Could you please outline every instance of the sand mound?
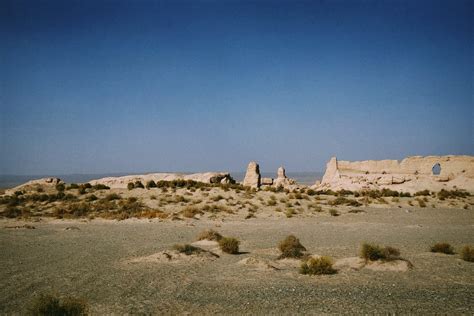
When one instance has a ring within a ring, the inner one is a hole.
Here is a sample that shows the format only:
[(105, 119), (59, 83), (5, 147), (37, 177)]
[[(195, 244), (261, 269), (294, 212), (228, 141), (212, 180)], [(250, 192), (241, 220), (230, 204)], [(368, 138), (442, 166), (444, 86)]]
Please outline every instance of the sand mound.
[(400, 272), (404, 272), (408, 271), (411, 266), (411, 265), (408, 261), (402, 260), (393, 260), (395, 261), (390, 261), (384, 262), (380, 261), (370, 262), (365, 265), (365, 268), (375, 271), (387, 271)]
[(252, 257), (248, 257), (237, 262), (237, 264), (246, 266), (259, 270), (266, 271), (270, 271), (277, 270), (279, 269), (272, 265), (266, 260)]
[(357, 257), (351, 257), (347, 258), (344, 258), (336, 260), (333, 267), (338, 270), (352, 270), (357, 271), (361, 269), (365, 266), (365, 260), (361, 258)]
[(211, 261), (220, 257), (218, 255), (208, 251), (201, 251), (201, 252), (188, 255), (175, 250), (166, 250), (168, 251), (163, 251), (147, 256), (140, 257), (131, 259), (126, 261), (128, 263), (178, 263), (183, 262), (183, 263)]

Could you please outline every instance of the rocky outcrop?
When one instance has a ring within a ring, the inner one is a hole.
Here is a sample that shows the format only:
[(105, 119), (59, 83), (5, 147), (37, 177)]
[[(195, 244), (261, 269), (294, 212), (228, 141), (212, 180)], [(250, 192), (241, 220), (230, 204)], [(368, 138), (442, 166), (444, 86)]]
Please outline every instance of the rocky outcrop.
[(292, 189), (297, 185), (295, 180), (287, 178), (286, 173), (284, 167), (283, 168), (282, 166), (278, 168), (277, 173), (277, 178), (274, 182), (274, 186), (277, 187), (282, 187), (286, 189)]
[(244, 178), (243, 183), (244, 186), (248, 186), (254, 188), (259, 188), (261, 184), (261, 177), (260, 173), (259, 166), (256, 162), (252, 161), (248, 165), (246, 173)]
[(400, 162), (396, 160), (384, 160), (376, 161), (372, 160), (351, 162), (347, 161), (339, 161), (333, 156), (327, 164), (326, 171), (320, 184), (316, 184), (312, 187), (318, 190), (339, 190), (343, 189), (350, 190), (376, 189), (389, 188), (393, 190), (413, 193), (422, 190), (438, 191), (442, 189), (463, 189), (474, 193), (474, 156), (454, 156), (430, 156), (424, 157), (418, 156), (405, 158)]
[(106, 185), (112, 188), (127, 188), (128, 183), (139, 181), (145, 185), (148, 182), (152, 180), (156, 182), (161, 181), (188, 180), (192, 180), (197, 182), (210, 183), (234, 183), (234, 180), (229, 173), (223, 172), (208, 172), (206, 173), (183, 174), (173, 173), (157, 173), (142, 175), (133, 175), (118, 177), (108, 177), (90, 181), (91, 185), (102, 184)]

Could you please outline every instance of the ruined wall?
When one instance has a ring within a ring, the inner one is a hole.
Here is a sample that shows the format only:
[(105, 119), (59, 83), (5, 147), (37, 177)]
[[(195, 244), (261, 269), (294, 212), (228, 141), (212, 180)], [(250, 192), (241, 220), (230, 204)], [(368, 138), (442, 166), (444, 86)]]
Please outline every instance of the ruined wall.
[[(401, 191), (411, 192), (426, 189), (437, 191), (443, 188), (448, 189), (460, 188), (470, 191), (474, 191), (474, 156), (450, 156), (429, 156), (425, 157), (419, 156), (409, 157), (404, 159), (400, 162), (396, 160), (381, 160), (377, 161), (373, 160), (352, 162), (346, 161), (338, 161), (335, 156), (328, 162), (325, 174), (320, 185), (316, 189), (331, 189), (335, 190), (342, 189), (354, 190), (367, 189), (376, 189), (387, 187)], [(434, 174), (433, 169), (437, 164), (440, 169), (440, 174)]]

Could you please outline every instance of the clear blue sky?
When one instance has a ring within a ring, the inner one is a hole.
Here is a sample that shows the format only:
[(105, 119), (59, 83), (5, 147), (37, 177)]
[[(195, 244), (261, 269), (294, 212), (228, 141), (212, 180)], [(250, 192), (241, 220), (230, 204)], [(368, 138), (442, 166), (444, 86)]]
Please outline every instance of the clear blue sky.
[(331, 156), (336, 155), (342, 160), (397, 159), (410, 155), (474, 154), (473, 77), (473, 1), (260, 1), (248, 2), (226, 1), (40, 1), (0, 0), (0, 151), (0, 174), (46, 174), (163, 171), (245, 170), (248, 160), (258, 160), (263, 171), (274, 171), (281, 163), (292, 171), (322, 171)]

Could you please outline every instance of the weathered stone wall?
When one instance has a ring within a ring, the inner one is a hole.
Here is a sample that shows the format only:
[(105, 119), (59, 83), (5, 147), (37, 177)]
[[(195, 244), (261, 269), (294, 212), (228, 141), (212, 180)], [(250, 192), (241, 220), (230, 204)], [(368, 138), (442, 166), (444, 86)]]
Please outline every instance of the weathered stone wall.
[[(474, 156), (450, 156), (430, 156), (424, 157), (420, 156), (408, 157), (400, 162), (396, 160), (381, 160), (377, 161), (373, 160), (352, 162), (346, 161), (338, 161), (336, 157), (331, 158), (327, 165), (326, 171), (321, 183), (315, 187), (318, 189), (346, 189), (350, 190), (369, 189), (376, 189), (385, 187), (410, 192), (425, 189), (434, 190), (459, 188), (474, 192)], [(441, 170), (439, 175), (433, 174), (433, 167), (438, 164)]]

